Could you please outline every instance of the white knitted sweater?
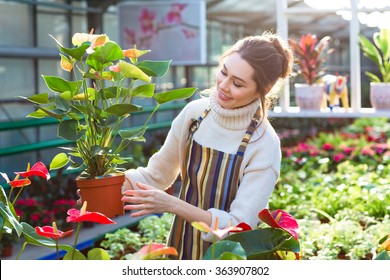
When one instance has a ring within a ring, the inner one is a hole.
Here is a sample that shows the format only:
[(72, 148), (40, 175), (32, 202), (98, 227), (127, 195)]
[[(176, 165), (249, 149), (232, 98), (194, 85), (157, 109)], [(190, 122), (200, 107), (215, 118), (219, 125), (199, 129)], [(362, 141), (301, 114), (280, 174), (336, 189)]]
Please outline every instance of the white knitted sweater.
[[(211, 110), (201, 123), (198, 129), (194, 134), (193, 139), (201, 145), (232, 154), (236, 153), (248, 126), (258, 106), (258, 100), (246, 106), (236, 109), (224, 109), (217, 102), (213, 94), (209, 98), (195, 100), (186, 105), (173, 122), (164, 144), (158, 152), (151, 157), (146, 167), (140, 167), (136, 169), (126, 171), (126, 176), (134, 187), (136, 181), (145, 183), (160, 189), (166, 189), (175, 181), (180, 173), (180, 168), (184, 158), (184, 151), (190, 125), (193, 119), (198, 119), (207, 107), (211, 106)], [(217, 216), (218, 218), (218, 228), (228, 227), (230, 220), (234, 226), (243, 221), (254, 227), (259, 221), (257, 214), (267, 206), (271, 194), (279, 176), (281, 157), (280, 140), (268, 120), (264, 120), (262, 125), (254, 132), (245, 152), (239, 174), (240, 185), (236, 197), (230, 206), (229, 212), (214, 208), (206, 209), (212, 213), (212, 229)], [(204, 240), (211, 241), (213, 237), (211, 233), (202, 235)], [(124, 184), (124, 189), (131, 188), (128, 184)]]

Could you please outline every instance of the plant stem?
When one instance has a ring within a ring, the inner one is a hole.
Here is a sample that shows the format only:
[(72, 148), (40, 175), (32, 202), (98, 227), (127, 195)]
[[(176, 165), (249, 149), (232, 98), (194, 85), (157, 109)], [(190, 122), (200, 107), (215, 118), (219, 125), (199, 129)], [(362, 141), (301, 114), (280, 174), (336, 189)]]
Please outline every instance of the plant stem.
[(78, 239), (79, 232), (81, 228), (81, 223), (78, 223), (77, 229), (76, 231), (76, 235), (73, 248), (72, 257), (71, 259), (73, 260), (74, 258), (74, 254), (75, 252)]
[(17, 261), (24, 250), (25, 248), (25, 246), (29, 243), (25, 242), (24, 242), (17, 256), (16, 255), (16, 259)]

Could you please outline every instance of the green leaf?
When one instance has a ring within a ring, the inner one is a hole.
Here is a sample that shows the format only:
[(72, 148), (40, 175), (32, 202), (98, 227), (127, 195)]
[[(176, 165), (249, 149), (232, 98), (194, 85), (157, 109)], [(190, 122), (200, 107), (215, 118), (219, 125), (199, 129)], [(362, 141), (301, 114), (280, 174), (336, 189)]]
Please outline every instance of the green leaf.
[(174, 100), (185, 99), (190, 97), (194, 94), (197, 89), (198, 88), (180, 88), (182, 89), (177, 89), (161, 93), (156, 94), (154, 95), (154, 99), (160, 104), (166, 103)]
[(76, 249), (73, 253), (73, 248), (72, 250), (68, 250), (64, 257), (63, 256), (63, 260), (87, 260), (87, 258), (78, 250)]
[(151, 82), (151, 78), (141, 70), (141, 69), (134, 65), (130, 63), (123, 61), (119, 61), (118, 63), (120, 70), (126, 78), (137, 79), (141, 80), (148, 83)]
[(55, 37), (52, 37), (57, 43), (59, 47), (60, 51), (74, 58), (75, 59), (80, 61), (83, 57), (85, 55), (86, 51), (90, 45), (89, 43), (83, 44), (78, 47), (74, 48), (66, 48), (62, 46), (58, 42), (58, 41), (53, 38)]
[(244, 260), (246, 259), (246, 255), (245, 251), (239, 242), (237, 242), (226, 240), (222, 240), (220, 241), (215, 243), (210, 246), (203, 257), (203, 260), (218, 260), (237, 259)]
[(70, 159), (65, 153), (59, 153), (53, 158), (50, 164), (50, 165), (49, 169), (52, 170), (61, 168), (65, 166), (69, 163)]
[(259, 229), (236, 233), (232, 235), (225, 238), (224, 240), (229, 240), (239, 242), (244, 249), (246, 253), (248, 259), (277, 259), (276, 254), (277, 251), (291, 251), (295, 253), (300, 253), (300, 247), (299, 242), (287, 233), (280, 229), (268, 228), (262, 228), (264, 229)]
[(62, 93), (68, 91), (72, 93), (73, 94), (77, 93), (81, 87), (82, 83), (82, 81), (67, 81), (59, 77), (42, 75), (43, 78), (48, 88), (55, 92)]
[[(8, 204), (4, 203), (1, 203), (0, 206), (0, 214), (4, 220), (4, 225), (9, 227), (15, 229), (16, 232), (18, 236), (20, 236), (22, 232), (22, 226), (13, 214), (11, 209), (10, 206), (12, 207), (12, 206), (9, 202)], [(2, 190), (3, 193), (3, 188), (1, 188)]]
[(49, 94), (47, 93), (40, 93), (42, 94), (37, 94), (27, 98), (22, 96), (20, 96), (21, 98), (26, 99), (33, 103), (40, 104), (48, 104), (49, 102)]
[(88, 251), (87, 255), (87, 259), (90, 260), (110, 260), (110, 257), (107, 251), (101, 248), (94, 248), (89, 251)]
[(136, 141), (142, 139), (144, 139), (143, 136), (146, 131), (147, 127), (139, 127), (141, 128), (129, 129), (124, 129), (119, 131), (119, 135), (124, 139), (131, 141)]
[(167, 72), (169, 70), (170, 64), (172, 60), (162, 61), (153, 61), (145, 60), (137, 64), (138, 67), (149, 76), (158, 77), (163, 77)]
[(124, 56), (122, 50), (119, 45), (114, 42), (111, 41), (106, 43), (102, 46), (99, 46), (95, 48), (93, 53), (88, 55), (86, 62), (89, 66), (91, 66), (94, 70), (99, 72), (106, 66), (110, 65), (115, 61), (122, 59), (124, 59)]
[(390, 256), (388, 252), (385, 250), (384, 250), (375, 257), (375, 260), (390, 260)]
[(70, 119), (72, 120), (65, 120), (61, 122), (60, 123), (58, 127), (58, 136), (70, 141), (75, 141), (82, 137), (84, 135), (86, 130), (79, 130), (79, 125), (77, 120)]
[(39, 119), (42, 118), (49, 116), (47, 113), (40, 109), (39, 109), (34, 112), (27, 115), (26, 117), (37, 118)]
[(154, 84), (145, 84), (136, 87), (132, 90), (131, 95), (132, 97), (147, 98), (152, 98), (154, 94), (155, 86)]
[(105, 112), (117, 115), (117, 116), (121, 116), (132, 113), (133, 112), (142, 111), (143, 107), (141, 106), (130, 104), (116, 104), (114, 105), (113, 105), (104, 110)]

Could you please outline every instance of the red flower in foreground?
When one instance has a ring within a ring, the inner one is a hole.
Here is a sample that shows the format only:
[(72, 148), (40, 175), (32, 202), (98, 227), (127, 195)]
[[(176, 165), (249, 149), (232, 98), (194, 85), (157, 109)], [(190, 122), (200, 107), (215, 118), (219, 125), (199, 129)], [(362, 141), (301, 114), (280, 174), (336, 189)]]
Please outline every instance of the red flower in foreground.
[(56, 225), (54, 221), (53, 226), (48, 226), (38, 227), (40, 226), (35, 227), (35, 230), (38, 235), (54, 239), (58, 240), (59, 239), (69, 235), (72, 234), (73, 230), (70, 230), (65, 232), (58, 230)]
[(116, 222), (107, 217), (103, 214), (98, 212), (92, 212), (86, 211), (87, 204), (86, 200), (80, 210), (73, 208), (69, 209), (67, 213), (69, 215), (66, 220), (68, 222), (75, 222), (77, 223), (89, 221), (87, 222), (94, 222), (104, 224), (115, 224)]
[(24, 177), (38, 176), (48, 180), (50, 179), (50, 175), (45, 165), (41, 162), (38, 162), (32, 166), (31, 169), (27, 168), (27, 171), (21, 172), (16, 172), (14, 173)]
[(271, 213), (270, 214), (269, 209), (264, 208), (258, 215), (259, 219), (261, 220), (273, 228), (279, 228), (287, 232), (291, 235), (297, 240), (298, 240), (298, 235), (296, 231), (299, 227), (296, 221), (291, 215), (284, 211), (280, 210), (276, 210)]

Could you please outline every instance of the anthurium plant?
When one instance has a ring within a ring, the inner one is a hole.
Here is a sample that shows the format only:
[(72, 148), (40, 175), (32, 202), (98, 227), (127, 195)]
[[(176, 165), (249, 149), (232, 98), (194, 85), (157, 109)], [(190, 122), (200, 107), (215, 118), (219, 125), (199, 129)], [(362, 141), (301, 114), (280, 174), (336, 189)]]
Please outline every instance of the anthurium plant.
[[(34, 118), (50, 117), (59, 120), (58, 136), (75, 143), (75, 147), (63, 147), (68, 153), (61, 153), (55, 156), (50, 165), (50, 169), (57, 169), (66, 166), (70, 169), (82, 171), (80, 178), (96, 178), (114, 174), (122, 171), (120, 165), (127, 162), (126, 158), (121, 156), (121, 152), (133, 141), (145, 141), (144, 135), (149, 121), (161, 105), (170, 101), (189, 98), (194, 94), (197, 88), (181, 88), (156, 94), (153, 79), (163, 77), (169, 69), (171, 60), (162, 61), (140, 60), (140, 57), (151, 50), (138, 50), (135, 45), (133, 49), (123, 49), (105, 34), (93, 34), (92, 30), (90, 34), (82, 33), (76, 33), (72, 38), (73, 47), (69, 48), (65, 47), (53, 37), (60, 50), (61, 65), (62, 69), (73, 74), (73, 78), (70, 82), (58, 76), (48, 75), (41, 75), (51, 93), (46, 92), (23, 98), (36, 105), (37, 110), (27, 116)], [(154, 99), (156, 105), (143, 125), (136, 128), (126, 128), (125, 120), (131, 117), (133, 113), (144, 110), (142, 106), (134, 103), (135, 98), (143, 98)], [(118, 135), (121, 141), (115, 141)]]
[(372, 39), (372, 43), (368, 38), (361, 34), (359, 34), (359, 45), (364, 55), (374, 62), (377, 67), (379, 71), (380, 75), (375, 74), (371, 72), (367, 71), (365, 73), (372, 82), (385, 83), (390, 83), (390, 29), (383, 28), (373, 34)]
[(327, 59), (329, 54), (333, 52), (333, 48), (330, 48), (330, 43), (332, 38), (330, 36), (326, 36), (319, 40), (316, 35), (310, 33), (302, 35), (299, 41), (292, 38), (289, 39), (289, 43), (293, 50), (295, 57), (295, 62), (298, 66), (298, 69), (294, 73), (299, 77), (303, 78), (304, 82), (309, 85), (314, 84), (320, 82), (322, 77), (325, 73), (324, 63)]
[[(41, 162), (38, 162), (31, 167), (29, 163), (26, 171), (16, 172), (16, 177), (11, 181), (7, 174), (0, 172), (0, 175), (5, 179), (8, 186), (7, 190), (9, 193), (7, 196), (6, 189), (0, 184), (0, 217), (1, 221), (0, 234), (0, 242), (8, 235), (14, 235), (17, 242), (21, 241), (22, 236), (24, 241), (16, 258), (18, 260), (27, 245), (39, 246), (56, 249), (57, 259), (60, 258), (60, 250), (66, 252), (63, 257), (63, 260), (111, 260), (107, 251), (101, 248), (93, 248), (88, 251), (86, 255), (77, 249), (77, 244), (82, 222), (88, 222), (104, 224), (115, 224), (115, 221), (98, 212), (91, 212), (87, 210), (87, 202), (85, 200), (81, 209), (72, 208), (67, 211), (67, 217), (66, 221), (69, 223), (77, 223), (77, 227), (73, 246), (59, 243), (62, 238), (73, 234), (73, 230), (63, 231), (57, 227), (56, 221), (52, 221), (51, 225), (36, 226), (35, 228), (25, 221), (21, 221), (15, 210), (14, 205), (17, 200), (20, 196), (24, 188), (30, 186), (31, 182), (30, 178), (37, 176), (46, 180), (50, 180), (50, 175), (45, 165)], [(177, 251), (171, 247), (166, 247), (162, 244), (153, 243), (143, 248), (136, 254), (135, 259), (160, 259), (166, 255), (177, 255)]]
[[(264, 223), (253, 229), (245, 223), (241, 223), (235, 226), (230, 226), (224, 229), (212, 229), (206, 224), (202, 222), (197, 222), (191, 223), (194, 227), (204, 232), (212, 232), (216, 238), (215, 242), (210, 246), (203, 257), (204, 260), (216, 259), (221, 260), (244, 260), (249, 259), (253, 260), (257, 259), (270, 260), (287, 259), (289, 260), (300, 259), (300, 245), (297, 232), (299, 228), (298, 224), (294, 218), (286, 212), (278, 209), (271, 212), (267, 208), (258, 213), (258, 217)], [(215, 225), (218, 226), (216, 221)]]

